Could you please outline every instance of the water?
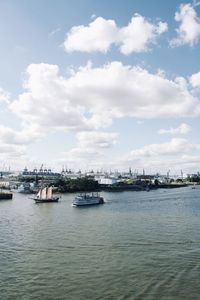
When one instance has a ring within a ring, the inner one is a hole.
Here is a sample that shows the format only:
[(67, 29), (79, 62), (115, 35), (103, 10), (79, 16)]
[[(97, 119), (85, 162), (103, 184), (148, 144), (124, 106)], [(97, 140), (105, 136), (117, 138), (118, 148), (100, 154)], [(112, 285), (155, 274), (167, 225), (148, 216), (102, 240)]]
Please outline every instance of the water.
[(15, 194), (13, 200), (0, 201), (0, 300), (27, 300), (31, 299), (54, 300), (65, 299), (69, 300), (102, 299), (116, 300), (127, 299), (168, 299), (200, 299), (200, 188), (193, 189), (189, 188), (143, 192), (101, 193), (107, 201), (104, 205), (92, 207), (76, 208), (71, 206), (74, 195), (63, 195), (60, 203), (36, 204), (25, 195)]

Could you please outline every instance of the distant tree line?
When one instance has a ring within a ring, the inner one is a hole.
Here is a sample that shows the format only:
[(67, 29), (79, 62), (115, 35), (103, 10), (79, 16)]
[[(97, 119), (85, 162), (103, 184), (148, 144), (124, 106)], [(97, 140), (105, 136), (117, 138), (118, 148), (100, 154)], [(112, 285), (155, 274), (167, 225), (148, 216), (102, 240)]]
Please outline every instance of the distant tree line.
[(31, 183), (37, 181), (38, 179), (42, 179), (43, 178), (39, 178), (36, 176), (29, 176), (23, 177), (25, 176), (20, 176), (19, 175), (18, 180), (22, 182)]
[(69, 179), (61, 178), (57, 178), (53, 183), (54, 186), (57, 187), (58, 191), (63, 193), (66, 192), (86, 192), (95, 191), (99, 189), (99, 185), (98, 182), (90, 178), (84, 177), (85, 178)]

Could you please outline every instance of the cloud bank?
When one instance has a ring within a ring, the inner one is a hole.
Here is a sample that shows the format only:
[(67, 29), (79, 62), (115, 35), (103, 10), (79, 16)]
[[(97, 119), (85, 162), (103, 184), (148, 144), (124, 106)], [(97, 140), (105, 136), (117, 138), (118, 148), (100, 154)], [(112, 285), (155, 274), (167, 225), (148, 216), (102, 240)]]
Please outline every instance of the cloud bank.
[(133, 150), (125, 156), (123, 158), (120, 162), (124, 165), (133, 165), (137, 169), (141, 169), (145, 167), (147, 170), (152, 169), (162, 173), (167, 171), (171, 167), (173, 167), (173, 170), (179, 170), (179, 171), (183, 168), (187, 168), (187, 170), (192, 170), (196, 169), (197, 165), (199, 164), (200, 156), (194, 152), (199, 151), (200, 147), (200, 144), (195, 144), (186, 139), (178, 138), (174, 138), (169, 141), (163, 143), (146, 145), (142, 148)]
[[(66, 153), (66, 157), (70, 157), (74, 162), (80, 160), (91, 162), (92, 158), (94, 162), (103, 161), (104, 152), (117, 143), (117, 134), (106, 132), (105, 129), (109, 128), (115, 119), (130, 117), (140, 120), (148, 119), (169, 118), (196, 117), (200, 115), (200, 103), (198, 97), (193, 94), (194, 85), (198, 85), (192, 81), (196, 77), (182, 78), (177, 78), (170, 80), (162, 73), (151, 73), (146, 69), (136, 66), (125, 65), (116, 61), (99, 67), (93, 67), (91, 63), (72, 71), (70, 75), (62, 76), (57, 65), (43, 64), (30, 64), (26, 71), (26, 78), (23, 86), (25, 90), (13, 101), (9, 101), (7, 105), (11, 112), (21, 120), (21, 131), (14, 130), (0, 126), (0, 140), (5, 147), (10, 145), (12, 149), (16, 148), (16, 155), (23, 154), (26, 147), (36, 140), (53, 131), (74, 131), (77, 135), (78, 144)], [(190, 128), (187, 124), (181, 124), (178, 128), (162, 129), (160, 133), (164, 134), (183, 134), (189, 132)], [(154, 150), (154, 145), (150, 149), (143, 149), (143, 154)], [(168, 145), (163, 145), (164, 152)], [(137, 153), (133, 153), (135, 158)], [(19, 149), (20, 144), (23, 148)]]
[(94, 68), (90, 65), (80, 68), (67, 78), (60, 76), (58, 66), (46, 64), (32, 64), (27, 69), (27, 79), (24, 85), (25, 92), (19, 95), (18, 99), (12, 102), (9, 106), (13, 113), (20, 117), (29, 127), (36, 127), (40, 130), (65, 129), (83, 131), (105, 128), (111, 125), (113, 118), (131, 117), (147, 119), (154, 118), (163, 118), (192, 117), (200, 115), (200, 103), (198, 99), (192, 95), (187, 85), (183, 85), (180, 81), (173, 81), (157, 74), (150, 73), (148, 70), (135, 66), (128, 66), (118, 62), (113, 62), (98, 68)]

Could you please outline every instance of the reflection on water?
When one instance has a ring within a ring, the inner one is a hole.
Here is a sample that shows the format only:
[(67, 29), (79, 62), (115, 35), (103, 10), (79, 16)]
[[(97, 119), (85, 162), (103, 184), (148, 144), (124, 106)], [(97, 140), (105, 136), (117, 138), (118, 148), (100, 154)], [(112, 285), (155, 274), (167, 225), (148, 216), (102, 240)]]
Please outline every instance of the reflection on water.
[(36, 204), (25, 195), (15, 194), (12, 201), (0, 201), (0, 299), (4, 300), (11, 299), (40, 299), (44, 300), (55, 299), (137, 299), (200, 299), (200, 240), (199, 236), (200, 228), (200, 188), (192, 189), (188, 187), (174, 190), (163, 190), (143, 192), (102, 193), (107, 202), (103, 205), (81, 209), (71, 206), (74, 195), (63, 195), (60, 203)]

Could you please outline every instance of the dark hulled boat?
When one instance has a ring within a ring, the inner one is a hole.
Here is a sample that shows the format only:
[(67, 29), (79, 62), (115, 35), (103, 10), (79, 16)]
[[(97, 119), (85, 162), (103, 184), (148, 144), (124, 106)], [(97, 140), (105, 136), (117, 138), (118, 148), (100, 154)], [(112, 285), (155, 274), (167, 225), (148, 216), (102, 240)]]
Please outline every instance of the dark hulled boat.
[(11, 200), (13, 196), (14, 195), (10, 192), (4, 192), (0, 191), (0, 200)]

